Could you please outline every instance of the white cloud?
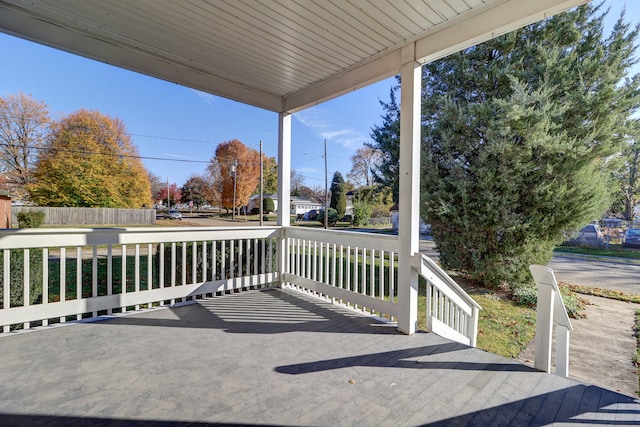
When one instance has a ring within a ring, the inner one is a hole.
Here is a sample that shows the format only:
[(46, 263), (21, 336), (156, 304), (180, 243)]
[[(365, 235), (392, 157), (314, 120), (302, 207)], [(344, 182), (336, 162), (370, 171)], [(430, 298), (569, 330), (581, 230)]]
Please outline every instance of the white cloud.
[(300, 168), (294, 168), (296, 172), (302, 174), (309, 173), (313, 174), (322, 172), (320, 169), (311, 167), (302, 167)]
[(191, 159), (191, 157), (190, 156), (186, 156), (177, 154), (169, 153), (162, 153), (163, 156), (171, 157), (181, 159)]
[(338, 121), (332, 118), (329, 110), (318, 107), (314, 107), (309, 109), (295, 113), (294, 118), (317, 134), (322, 138), (341, 145), (346, 148), (353, 150), (361, 146), (364, 141), (368, 140), (367, 136), (361, 132), (357, 131), (350, 127), (341, 125)]
[(217, 97), (214, 95), (207, 93), (194, 89), (188, 89), (190, 90), (194, 93), (202, 100), (206, 103), (210, 105), (216, 105), (217, 101)]

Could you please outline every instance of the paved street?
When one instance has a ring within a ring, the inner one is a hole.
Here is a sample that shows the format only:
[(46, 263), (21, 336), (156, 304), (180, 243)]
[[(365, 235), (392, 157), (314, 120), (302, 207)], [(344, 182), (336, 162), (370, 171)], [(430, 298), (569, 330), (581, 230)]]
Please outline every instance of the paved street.
[[(548, 266), (553, 269), (558, 281), (582, 285), (615, 290), (629, 293), (640, 294), (640, 263), (628, 263), (623, 260), (602, 261), (597, 259), (586, 259), (568, 255), (554, 255)], [(420, 245), (420, 251), (433, 258), (437, 259), (438, 255), (435, 249), (433, 241), (421, 240)]]
[(554, 270), (557, 279), (565, 282), (620, 291), (628, 293), (640, 294), (640, 264), (634, 264), (616, 261), (607, 262), (591, 259), (584, 259), (567, 256), (560, 256), (556, 255), (552, 259), (548, 266)]

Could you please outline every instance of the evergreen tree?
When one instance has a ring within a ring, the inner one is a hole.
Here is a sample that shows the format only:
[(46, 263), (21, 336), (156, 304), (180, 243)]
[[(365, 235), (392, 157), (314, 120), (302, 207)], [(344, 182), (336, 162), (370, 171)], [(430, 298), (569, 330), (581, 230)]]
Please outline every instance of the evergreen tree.
[(330, 189), (331, 191), (330, 207), (336, 210), (339, 218), (344, 217), (346, 209), (346, 195), (345, 182), (340, 172), (335, 172), (332, 181)]
[[(564, 230), (574, 229), (601, 216), (610, 204), (612, 181), (607, 159), (620, 148), (625, 124), (638, 104), (638, 77), (625, 78), (630, 66), (634, 63), (633, 52), (639, 28), (631, 28), (620, 18), (608, 38), (603, 35), (603, 16), (598, 7), (584, 6), (468, 49), (423, 67), (423, 90), (422, 215), (430, 222), (443, 266), (465, 272), (485, 285), (529, 280), (528, 264), (549, 262), (554, 247), (562, 241)], [(373, 135), (378, 147), (389, 156), (385, 143), (393, 139), (398, 120)], [(392, 101), (386, 117), (398, 117), (398, 112)]]
[(634, 208), (640, 195), (640, 120), (634, 119), (628, 125), (626, 139), (621, 150), (621, 155), (618, 162), (619, 166), (616, 171), (614, 177), (619, 182), (620, 190), (618, 199), (614, 205), (613, 212), (621, 212), (626, 220), (633, 220), (634, 212)]
[(373, 126), (371, 136), (374, 143), (365, 143), (366, 146), (379, 152), (380, 157), (378, 161), (371, 170), (374, 181), (385, 187), (391, 188), (394, 203), (398, 203), (399, 181), (399, 134), (400, 130), (399, 113), (399, 107), (396, 101), (396, 96), (395, 91), (400, 87), (395, 87), (390, 90), (390, 101), (387, 103), (379, 101), (385, 112), (382, 126)]

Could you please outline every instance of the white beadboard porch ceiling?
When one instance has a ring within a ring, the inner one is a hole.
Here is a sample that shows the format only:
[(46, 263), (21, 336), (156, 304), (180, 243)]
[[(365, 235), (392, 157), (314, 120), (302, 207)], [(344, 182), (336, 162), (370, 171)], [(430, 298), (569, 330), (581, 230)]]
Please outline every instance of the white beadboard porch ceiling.
[(588, 0), (39, 0), (0, 0), (0, 31), (104, 62), (276, 112), (292, 112), (337, 96), (398, 73), (402, 63), (408, 61), (427, 62), (583, 3)]

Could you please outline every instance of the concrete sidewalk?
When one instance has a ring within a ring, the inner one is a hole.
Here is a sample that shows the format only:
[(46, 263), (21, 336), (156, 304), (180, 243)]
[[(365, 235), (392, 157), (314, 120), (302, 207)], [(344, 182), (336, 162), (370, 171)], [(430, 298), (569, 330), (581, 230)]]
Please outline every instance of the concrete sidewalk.
[[(636, 341), (633, 330), (635, 310), (640, 310), (640, 304), (634, 304), (600, 297), (581, 295), (592, 303), (586, 307), (586, 319), (570, 319), (574, 329), (570, 334), (569, 371), (570, 377), (605, 388), (632, 396), (637, 396), (638, 386), (638, 377), (632, 360), (636, 350)], [(535, 357), (535, 344), (533, 339), (518, 358), (533, 367)], [(555, 360), (555, 345), (552, 357), (552, 365)], [(556, 368), (553, 364), (552, 370)]]

